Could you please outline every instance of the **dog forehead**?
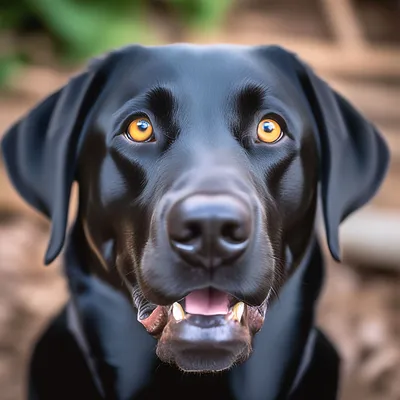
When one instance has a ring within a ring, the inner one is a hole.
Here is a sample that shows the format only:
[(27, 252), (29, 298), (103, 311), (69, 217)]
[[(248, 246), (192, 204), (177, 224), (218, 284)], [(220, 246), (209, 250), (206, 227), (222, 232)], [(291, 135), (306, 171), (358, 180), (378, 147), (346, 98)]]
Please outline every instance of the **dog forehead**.
[(249, 83), (263, 85), (276, 92), (280, 93), (281, 73), (269, 58), (268, 52), (264, 56), (259, 47), (230, 45), (199, 45), (176, 44), (172, 45), (158, 46), (151, 47), (137, 46), (124, 49), (112, 76), (113, 85), (117, 85), (121, 93), (128, 93), (132, 96), (158, 86), (168, 86), (178, 91), (183, 90), (188, 94), (207, 92), (209, 99), (219, 94), (224, 95), (231, 93), (237, 88)]
[(156, 69), (161, 73), (166, 69), (186, 73), (197, 73), (205, 70), (214, 72), (214, 73), (231, 71), (233, 73), (241, 71), (245, 68), (249, 68), (251, 64), (252, 53), (254, 53), (256, 47), (228, 45), (204, 45), (182, 44), (173, 44), (175, 45), (153, 46), (142, 46), (129, 48), (122, 52), (127, 60), (134, 60), (134, 65), (137, 66), (144, 62), (149, 67)]

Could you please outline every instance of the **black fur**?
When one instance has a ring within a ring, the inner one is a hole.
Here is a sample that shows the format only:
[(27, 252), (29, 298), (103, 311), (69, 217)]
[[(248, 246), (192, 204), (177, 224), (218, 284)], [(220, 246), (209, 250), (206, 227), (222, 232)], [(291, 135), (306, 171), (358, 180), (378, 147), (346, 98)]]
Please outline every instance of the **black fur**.
[[(41, 103), (8, 131), (1, 145), (9, 176), (22, 197), (52, 220), (51, 238), (44, 262), (51, 263), (62, 250), (65, 241), (69, 198), (73, 180), (79, 184), (79, 213), (73, 229), (68, 236), (65, 269), (71, 292), (71, 303), (55, 320), (36, 348), (32, 363), (30, 385), (30, 399), (124, 399), (173, 397), (186, 398), (194, 393), (208, 398), (265, 399), (335, 399), (337, 394), (338, 357), (326, 338), (313, 325), (314, 308), (323, 279), (322, 262), (314, 227), (319, 184), (328, 245), (333, 257), (340, 260), (338, 225), (351, 213), (369, 201), (378, 189), (386, 173), (389, 157), (387, 146), (373, 125), (293, 54), (275, 46), (264, 47), (170, 45), (158, 47), (132, 46), (115, 51), (91, 64), (88, 69)], [(227, 292), (253, 306), (264, 305), (270, 292), (281, 292), (269, 307), (264, 326), (254, 339), (252, 356), (245, 363), (226, 372), (204, 376), (185, 374), (156, 360), (155, 342), (137, 321), (131, 298), (141, 318), (156, 305), (167, 305), (210, 283), (216, 288)], [(236, 193), (246, 197), (252, 206), (256, 234), (244, 256), (228, 268), (217, 268), (212, 278), (205, 272), (196, 274), (171, 251), (164, 228), (165, 210), (182, 197), (203, 190)], [(128, 123), (139, 115), (147, 115), (154, 125), (156, 142), (140, 144), (129, 141), (124, 134)], [(272, 116), (281, 122), (286, 135), (280, 142), (270, 145), (254, 142), (257, 124), (264, 116)]]

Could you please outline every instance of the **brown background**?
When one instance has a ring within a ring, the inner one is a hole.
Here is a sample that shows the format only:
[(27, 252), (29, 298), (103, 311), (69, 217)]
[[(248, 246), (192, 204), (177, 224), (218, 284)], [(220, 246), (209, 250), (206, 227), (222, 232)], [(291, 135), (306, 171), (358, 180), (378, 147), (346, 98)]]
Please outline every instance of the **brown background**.
[[(379, 127), (389, 144), (393, 154), (389, 174), (380, 192), (368, 208), (385, 225), (385, 217), (394, 222), (400, 213), (400, 8), (396, 2), (330, 0), (280, 1), (242, 0), (232, 10), (220, 30), (210, 33), (207, 29), (189, 32), (175, 29), (163, 22), (159, 15), (150, 15), (148, 23), (154, 25), (162, 41), (226, 42), (248, 44), (278, 43), (295, 51), (315, 68), (317, 72), (348, 98)], [(344, 360), (341, 400), (400, 400), (400, 251), (400, 242), (395, 243), (394, 238), (399, 237), (399, 227), (388, 224), (386, 229), (378, 231), (368, 212), (360, 212), (359, 217), (349, 220), (342, 240), (346, 261), (340, 265), (329, 261), (328, 278), (319, 309), (319, 322), (337, 345)], [(24, 398), (27, 362), (34, 342), (52, 315), (58, 311), (67, 298), (66, 288), (59, 261), (46, 268), (41, 265), (48, 238), (48, 222), (23, 203), (10, 186), (0, 160), (0, 400), (19, 400)], [(66, 71), (54, 63), (51, 56), (44, 52), (37, 63), (25, 70), (13, 81), (9, 90), (0, 94), (0, 136), (9, 125), (42, 98), (63, 84), (73, 71)], [(393, 251), (390, 260), (386, 260), (384, 245), (389, 243)], [(354, 235), (361, 243), (361, 248), (354, 248)]]

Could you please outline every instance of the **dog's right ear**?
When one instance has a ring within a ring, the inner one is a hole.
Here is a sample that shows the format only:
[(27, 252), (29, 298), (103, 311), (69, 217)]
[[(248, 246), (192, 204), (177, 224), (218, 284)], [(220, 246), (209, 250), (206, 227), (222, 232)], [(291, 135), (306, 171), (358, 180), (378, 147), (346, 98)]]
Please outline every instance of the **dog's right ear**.
[(336, 260), (340, 262), (339, 226), (349, 215), (366, 204), (377, 192), (388, 170), (390, 155), (388, 146), (383, 137), (371, 122), (343, 97), (332, 88), (322, 79), (316, 75), (312, 69), (296, 55), (275, 45), (263, 48), (264, 53), (291, 81), (304, 97), (305, 102), (309, 107), (310, 115), (314, 123), (314, 131), (319, 150), (319, 165), (321, 188), (322, 205), (327, 241), (331, 254)]
[(107, 58), (89, 67), (87, 71), (71, 79), (68, 84), (47, 98), (13, 126), (6, 133), (2, 143), (2, 150), (7, 171), (11, 181), (21, 196), (32, 206), (52, 220), (51, 236), (45, 258), (45, 264), (49, 264), (57, 257), (63, 246), (66, 233), (70, 193), (75, 174), (75, 166), (79, 151), (79, 141), (84, 133), (90, 112), (104, 85), (106, 74), (104, 70)]

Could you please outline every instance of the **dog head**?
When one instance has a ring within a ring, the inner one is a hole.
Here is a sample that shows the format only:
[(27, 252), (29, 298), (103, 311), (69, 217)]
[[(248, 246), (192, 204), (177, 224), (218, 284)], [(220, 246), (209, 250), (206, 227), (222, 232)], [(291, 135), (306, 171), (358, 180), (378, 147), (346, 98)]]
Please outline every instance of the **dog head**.
[(98, 264), (92, 271), (106, 279), (116, 271), (138, 311), (138, 319), (158, 341), (157, 353), (162, 360), (172, 362), (185, 371), (216, 371), (226, 369), (250, 356), (253, 337), (262, 326), (268, 305), (287, 277), (298, 265), (313, 233), (316, 204), (320, 184), (327, 239), (333, 257), (339, 260), (338, 227), (344, 218), (369, 200), (379, 187), (387, 168), (388, 152), (386, 145), (373, 126), (294, 55), (278, 47), (256, 47), (171, 45), (158, 47), (133, 46), (116, 51), (93, 63), (88, 69), (41, 103), (7, 132), (3, 142), (4, 157), (12, 182), (23, 197), (52, 220), (51, 238), (45, 260), (48, 264), (58, 255), (64, 243), (71, 186), (75, 179), (79, 186), (79, 211), (77, 219), (86, 240), (73, 244), (96, 257)]

